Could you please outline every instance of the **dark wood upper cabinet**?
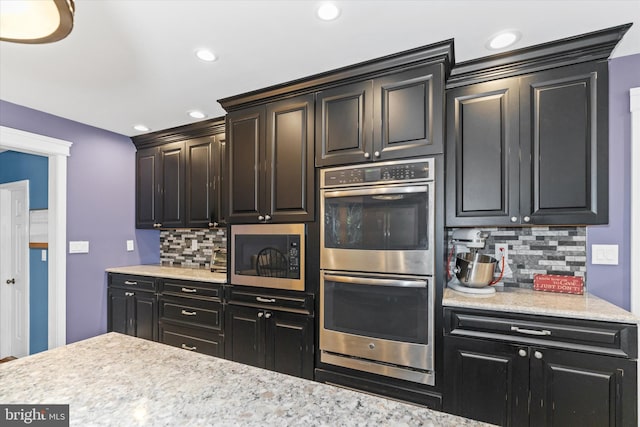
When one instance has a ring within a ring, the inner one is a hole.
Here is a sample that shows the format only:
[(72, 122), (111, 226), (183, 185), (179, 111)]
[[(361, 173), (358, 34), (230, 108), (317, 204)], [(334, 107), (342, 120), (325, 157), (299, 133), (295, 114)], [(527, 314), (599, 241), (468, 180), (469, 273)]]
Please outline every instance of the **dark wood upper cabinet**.
[(215, 227), (222, 221), (224, 213), (220, 201), (223, 183), (220, 174), (225, 169), (221, 157), (225, 151), (224, 122), (221, 118), (139, 136), (131, 138), (138, 149), (136, 155), (136, 228), (174, 228), (183, 227), (198, 228)]
[(136, 190), (136, 228), (145, 228), (176, 227), (184, 225), (185, 215), (185, 146), (184, 142), (177, 142), (163, 145), (159, 147), (154, 147), (138, 150), (136, 154), (137, 173)]
[(630, 26), (621, 26), (458, 64), (447, 81), (446, 100), (447, 123), (446, 146), (446, 226), (563, 225), (607, 224), (608, 220), (608, 73), (607, 58)]
[(226, 174), (229, 180), (228, 187), (228, 222), (235, 223), (276, 222), (299, 222), (312, 221), (314, 217), (314, 190), (315, 186), (313, 160), (313, 115), (314, 107), (312, 95), (304, 95), (268, 104), (240, 110), (227, 114), (227, 127), (230, 142), (226, 153), (228, 170)]
[(444, 66), (439, 63), (381, 76), (373, 79), (320, 91), (316, 95), (316, 166), (322, 166), (357, 163), (443, 153), (443, 120)]

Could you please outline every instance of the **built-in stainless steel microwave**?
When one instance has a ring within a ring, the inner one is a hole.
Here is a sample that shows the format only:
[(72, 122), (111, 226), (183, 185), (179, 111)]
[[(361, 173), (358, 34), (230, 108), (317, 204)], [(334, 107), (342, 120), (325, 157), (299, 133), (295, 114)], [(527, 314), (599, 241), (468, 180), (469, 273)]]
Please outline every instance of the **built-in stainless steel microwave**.
[(231, 285), (240, 285), (304, 291), (305, 287), (305, 224), (241, 224), (231, 226), (230, 252), (231, 256)]

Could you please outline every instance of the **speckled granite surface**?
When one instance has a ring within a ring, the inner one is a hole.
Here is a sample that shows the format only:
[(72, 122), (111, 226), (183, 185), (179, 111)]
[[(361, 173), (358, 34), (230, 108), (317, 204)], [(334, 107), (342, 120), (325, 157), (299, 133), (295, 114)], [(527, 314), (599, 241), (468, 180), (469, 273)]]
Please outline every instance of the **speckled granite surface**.
[(505, 288), (504, 291), (493, 294), (480, 296), (461, 293), (446, 287), (443, 297), (443, 306), (464, 307), (514, 313), (533, 314), (560, 317), (627, 323), (640, 323), (640, 319), (631, 313), (600, 298), (590, 294), (576, 295), (536, 291), (529, 289)]
[(77, 426), (289, 426), (482, 426), (486, 424), (415, 406), (297, 378), (116, 333), (103, 335), (0, 365), (0, 403), (56, 404), (70, 404), (70, 425)]
[(169, 278), (173, 279), (192, 280), (216, 283), (226, 283), (227, 279), (226, 274), (212, 272), (208, 269), (177, 267), (172, 267), (157, 265), (135, 265), (137, 266), (114, 267), (105, 269), (107, 272), (127, 274)]

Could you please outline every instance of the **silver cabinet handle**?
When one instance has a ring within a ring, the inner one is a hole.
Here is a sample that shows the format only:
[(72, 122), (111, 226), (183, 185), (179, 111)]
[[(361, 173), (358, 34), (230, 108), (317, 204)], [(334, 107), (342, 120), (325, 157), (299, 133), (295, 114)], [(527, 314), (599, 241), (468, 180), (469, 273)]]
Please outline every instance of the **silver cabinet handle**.
[(208, 223), (208, 226), (211, 227), (217, 227), (218, 225), (218, 223), (216, 222), (212, 222)]
[(267, 214), (267, 216), (266, 214), (264, 218), (265, 220), (266, 221), (267, 221), (271, 220), (271, 216)]
[(364, 156), (367, 160), (368, 159), (370, 158), (370, 153), (366, 152), (365, 154), (364, 152)]
[(531, 219), (530, 216), (524, 216), (523, 219), (523, 221), (527, 223), (530, 222)]
[(535, 330), (522, 328), (515, 326), (511, 326), (511, 331), (529, 335), (544, 336), (546, 336), (551, 335), (551, 331), (547, 330)]
[(125, 296), (133, 296), (136, 294), (133, 292), (125, 292)]
[(516, 223), (518, 219), (516, 216), (512, 216), (511, 218), (510, 216), (510, 220), (512, 223)]
[(182, 292), (189, 293), (197, 293), (197, 291), (196, 289), (192, 289), (183, 287), (181, 289)]
[(256, 301), (264, 303), (275, 303), (277, 299), (265, 298), (257, 296), (256, 299)]
[(264, 316), (264, 312), (261, 311), (257, 313), (257, 317), (260, 318)]
[(272, 313), (268, 312), (266, 312), (264, 316), (267, 320), (268, 319), (272, 316)]
[(537, 359), (541, 359), (543, 358), (543, 354), (539, 351), (535, 351), (534, 353), (534, 357)]
[(125, 281), (124, 284), (127, 285), (136, 285), (139, 284), (135, 281)]
[(259, 221), (264, 221), (265, 219), (266, 218), (262, 215), (259, 215), (258, 218)]
[(193, 316), (197, 315), (197, 312), (192, 311), (182, 310), (181, 313), (183, 315), (189, 316)]
[(519, 356), (523, 357), (527, 356), (527, 351), (523, 349), (520, 349), (518, 352)]
[(375, 157), (378, 158), (380, 157), (380, 153), (379, 151), (375, 151), (374, 154)]
[(195, 346), (191, 347), (186, 345), (186, 344), (183, 343), (181, 346), (181, 348), (182, 348), (189, 351), (194, 351), (198, 348)]

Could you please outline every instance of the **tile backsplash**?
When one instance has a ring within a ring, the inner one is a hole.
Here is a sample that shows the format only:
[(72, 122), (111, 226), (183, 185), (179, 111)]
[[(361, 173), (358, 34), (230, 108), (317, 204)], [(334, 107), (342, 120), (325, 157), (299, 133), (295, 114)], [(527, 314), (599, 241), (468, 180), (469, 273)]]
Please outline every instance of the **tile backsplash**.
[[(484, 250), (480, 248), (479, 252), (493, 257), (495, 253), (495, 245), (502, 243), (508, 244), (508, 264), (512, 271), (512, 277), (507, 277), (503, 279), (505, 286), (528, 288), (533, 288), (533, 280), (534, 274), (552, 274), (576, 276), (584, 277), (586, 287), (586, 227), (534, 227), (512, 228), (478, 228), (489, 234)], [(452, 250), (451, 236), (454, 229), (447, 229), (448, 250)]]
[[(221, 247), (226, 247), (227, 241), (227, 235), (225, 227), (217, 229), (177, 229), (161, 230), (160, 235), (160, 261), (162, 265), (182, 267), (199, 268), (208, 268), (210, 265), (210, 259), (214, 248)], [(195, 240), (197, 249), (193, 249)]]

